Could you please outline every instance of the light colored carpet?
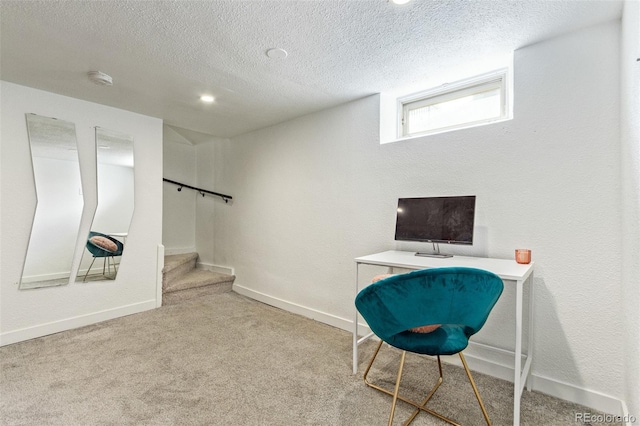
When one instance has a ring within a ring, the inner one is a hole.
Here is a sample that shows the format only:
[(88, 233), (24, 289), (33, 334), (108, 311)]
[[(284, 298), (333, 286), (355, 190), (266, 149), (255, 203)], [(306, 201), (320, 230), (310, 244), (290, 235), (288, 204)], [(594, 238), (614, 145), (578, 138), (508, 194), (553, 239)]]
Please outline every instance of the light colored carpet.
[[(0, 425), (386, 425), (391, 398), (363, 385), (362, 372), (376, 342), (368, 342), (363, 346), (360, 372), (357, 376), (351, 375), (351, 335), (344, 331), (277, 309), (230, 292), (215, 295), (0, 348), (1, 369), (0, 384)], [(482, 425), (483, 419), (462, 369), (444, 364), (445, 381), (429, 406), (453, 417), (464, 425)], [(575, 413), (592, 410), (533, 392), (525, 392), (522, 403), (522, 425), (574, 425)], [(507, 382), (479, 374), (474, 374), (494, 425), (512, 424), (512, 386)], [(437, 377), (436, 362), (426, 358), (408, 355), (404, 383), (408, 393), (418, 399)], [(400, 353), (388, 347), (383, 350), (371, 374), (392, 386)], [(413, 425), (441, 425), (445, 423), (426, 414), (419, 414)], [(412, 411), (401, 402), (396, 411), (396, 423), (400, 424)]]

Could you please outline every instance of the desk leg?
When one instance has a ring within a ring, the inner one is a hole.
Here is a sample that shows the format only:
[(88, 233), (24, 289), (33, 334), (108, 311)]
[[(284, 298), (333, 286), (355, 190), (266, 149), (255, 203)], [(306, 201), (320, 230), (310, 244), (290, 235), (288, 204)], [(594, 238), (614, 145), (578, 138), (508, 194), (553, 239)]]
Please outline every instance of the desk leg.
[[(533, 271), (528, 280), (529, 290), (529, 311), (528, 338), (527, 359), (532, 361), (533, 356), (534, 338), (533, 336), (534, 332), (534, 286), (534, 277)], [(526, 382), (527, 390), (531, 392), (531, 384), (532, 380), (530, 380), (529, 376), (531, 373), (530, 369), (526, 378)]]
[[(353, 333), (353, 367), (352, 365), (354, 375), (357, 374), (358, 366), (358, 313), (354, 303), (354, 308), (355, 316), (354, 314)], [(359, 265), (360, 264), (356, 263), (355, 278), (355, 287), (354, 302), (358, 292), (358, 275)]]
[(523, 311), (522, 307), (523, 303), (523, 281), (516, 281), (516, 330), (515, 356), (514, 375), (514, 398), (513, 421), (514, 426), (518, 426), (520, 423), (520, 416), (521, 384), (520, 386), (521, 378), (522, 341), (522, 321)]

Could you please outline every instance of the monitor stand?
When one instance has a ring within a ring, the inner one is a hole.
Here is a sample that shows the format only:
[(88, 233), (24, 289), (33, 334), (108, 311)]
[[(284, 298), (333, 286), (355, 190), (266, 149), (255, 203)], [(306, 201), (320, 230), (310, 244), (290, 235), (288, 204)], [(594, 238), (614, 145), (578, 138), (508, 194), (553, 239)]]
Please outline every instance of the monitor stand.
[(434, 252), (430, 253), (426, 252), (417, 252), (416, 251), (415, 256), (427, 257), (440, 258), (449, 258), (454, 256), (450, 254), (444, 254), (440, 253), (439, 244), (435, 243), (432, 242)]
[(450, 254), (435, 253), (417, 252), (416, 251), (415, 256), (427, 257), (440, 258), (450, 258), (454, 256)]

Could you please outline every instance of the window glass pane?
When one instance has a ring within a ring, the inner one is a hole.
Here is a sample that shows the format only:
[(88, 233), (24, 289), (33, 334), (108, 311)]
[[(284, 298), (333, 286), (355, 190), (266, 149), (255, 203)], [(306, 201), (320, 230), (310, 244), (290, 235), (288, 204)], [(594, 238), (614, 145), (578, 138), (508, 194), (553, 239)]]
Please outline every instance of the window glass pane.
[(500, 117), (502, 112), (500, 88), (495, 88), (469, 95), (450, 100), (428, 105), (418, 106), (412, 107), (411, 103), (406, 105), (407, 110), (405, 128), (405, 135), (409, 135), (452, 126)]

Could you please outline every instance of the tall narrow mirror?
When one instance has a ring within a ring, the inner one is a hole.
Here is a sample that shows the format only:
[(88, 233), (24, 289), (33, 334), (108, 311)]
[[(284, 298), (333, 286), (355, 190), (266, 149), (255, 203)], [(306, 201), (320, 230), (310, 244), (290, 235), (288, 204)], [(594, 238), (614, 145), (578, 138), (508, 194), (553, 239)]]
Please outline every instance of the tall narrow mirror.
[(121, 258), (126, 247), (128, 232), (134, 209), (134, 168), (133, 137), (101, 128), (96, 128), (95, 132), (97, 159), (98, 205), (87, 240), (79, 272), (78, 279), (84, 282), (116, 278)]
[(65, 121), (27, 113), (26, 118), (31, 154), (37, 201), (23, 271), (19, 285), (20, 290), (69, 284), (70, 273), (83, 206), (81, 178), (78, 157), (75, 124)]

